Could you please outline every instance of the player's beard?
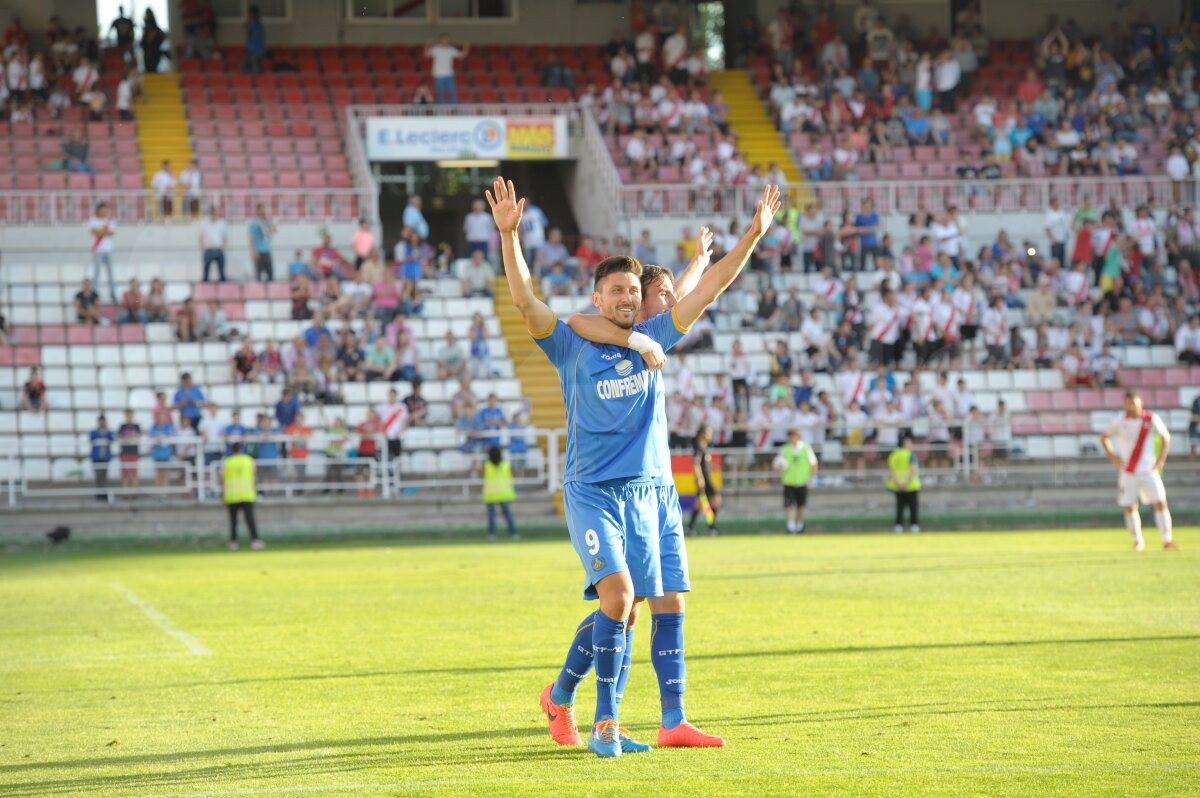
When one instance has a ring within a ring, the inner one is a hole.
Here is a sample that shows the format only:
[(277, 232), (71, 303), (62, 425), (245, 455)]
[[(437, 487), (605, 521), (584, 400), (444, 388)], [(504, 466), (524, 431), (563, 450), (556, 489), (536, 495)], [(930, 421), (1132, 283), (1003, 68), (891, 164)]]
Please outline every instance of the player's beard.
[(604, 317), (622, 329), (632, 329), (638, 318), (640, 307), (639, 303), (619, 302), (605, 312)]

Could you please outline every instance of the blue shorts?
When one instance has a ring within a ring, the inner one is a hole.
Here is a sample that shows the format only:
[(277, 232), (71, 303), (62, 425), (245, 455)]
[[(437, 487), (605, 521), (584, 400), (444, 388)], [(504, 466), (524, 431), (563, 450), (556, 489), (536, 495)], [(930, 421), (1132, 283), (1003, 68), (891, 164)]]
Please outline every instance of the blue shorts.
[(664, 595), (659, 551), (660, 529), (659, 490), (648, 478), (591, 483), (568, 482), (564, 486), (564, 504), (569, 535), (585, 571), (584, 599), (591, 600), (599, 598), (594, 584), (615, 573), (629, 572), (636, 597), (656, 597)]
[(658, 495), (658, 511), (660, 566), (663, 591), (682, 592), (690, 592), (690, 578), (679, 497), (673, 483), (655, 488)]

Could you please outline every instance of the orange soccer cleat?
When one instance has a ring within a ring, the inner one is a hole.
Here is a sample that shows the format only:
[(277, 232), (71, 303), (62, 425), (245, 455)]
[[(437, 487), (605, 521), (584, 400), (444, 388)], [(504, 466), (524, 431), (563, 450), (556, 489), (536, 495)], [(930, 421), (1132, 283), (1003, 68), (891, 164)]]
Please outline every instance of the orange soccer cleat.
[(660, 726), (657, 743), (659, 747), (722, 747), (726, 744), (722, 737), (706, 734), (686, 721), (669, 730)]
[(542, 691), (540, 698), (540, 705), (548, 719), (551, 737), (555, 742), (565, 746), (582, 746), (583, 742), (578, 730), (571, 705), (558, 705), (552, 702), (551, 697), (553, 682)]
[(1163, 550), (1179, 550), (1180, 548), (1178, 544), (1173, 541), (1163, 544)]

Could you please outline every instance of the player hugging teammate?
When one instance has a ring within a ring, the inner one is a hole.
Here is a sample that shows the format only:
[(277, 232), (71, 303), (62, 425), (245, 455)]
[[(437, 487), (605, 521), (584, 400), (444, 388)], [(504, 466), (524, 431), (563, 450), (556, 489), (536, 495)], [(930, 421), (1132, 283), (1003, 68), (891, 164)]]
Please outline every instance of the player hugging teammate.
[(671, 474), (661, 367), (669, 350), (739, 274), (780, 207), (778, 186), (765, 189), (750, 227), (735, 248), (695, 281), (695, 287), (677, 300), (673, 276), (662, 269), (649, 277), (639, 261), (625, 256), (609, 257), (596, 266), (592, 300), (600, 314), (562, 322), (535, 294), (517, 233), (526, 201), (518, 198), (512, 183), (497, 178), (487, 195), (501, 238), (504, 266), (511, 297), (526, 326), (559, 373), (568, 419), (568, 436), (564, 475), (564, 501), (570, 538), (585, 572), (584, 598), (599, 600), (599, 608), (577, 625), (562, 671), (539, 698), (554, 740), (565, 745), (583, 745), (573, 715), (575, 688), (592, 667), (597, 671), (597, 706), (587, 748), (602, 758), (650, 750), (620, 727), (617, 711), (630, 672), (633, 629), (642, 600), (651, 605), (651, 659), (659, 681), (662, 715), (658, 746), (715, 747), (725, 742), (688, 724), (682, 703), (685, 688), (684, 595), (690, 589), (681, 513)]

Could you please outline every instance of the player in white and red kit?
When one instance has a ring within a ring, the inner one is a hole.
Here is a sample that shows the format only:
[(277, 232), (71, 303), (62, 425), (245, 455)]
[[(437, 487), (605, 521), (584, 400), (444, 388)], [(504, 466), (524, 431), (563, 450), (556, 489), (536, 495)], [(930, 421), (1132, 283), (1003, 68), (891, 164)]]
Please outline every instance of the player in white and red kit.
[[(1125, 393), (1125, 413), (1111, 422), (1100, 436), (1100, 442), (1108, 458), (1119, 470), (1119, 492), (1118, 503), (1125, 509), (1125, 523), (1133, 538), (1135, 551), (1144, 550), (1139, 503), (1153, 504), (1156, 525), (1162, 537), (1164, 549), (1176, 550), (1178, 546), (1172, 540), (1172, 522), (1160, 473), (1164, 465), (1170, 445), (1170, 434), (1159, 416), (1144, 410), (1141, 397), (1135, 390)], [(1156, 454), (1155, 435), (1161, 438), (1161, 451)], [(1115, 436), (1120, 454), (1114, 450), (1112, 441)]]

